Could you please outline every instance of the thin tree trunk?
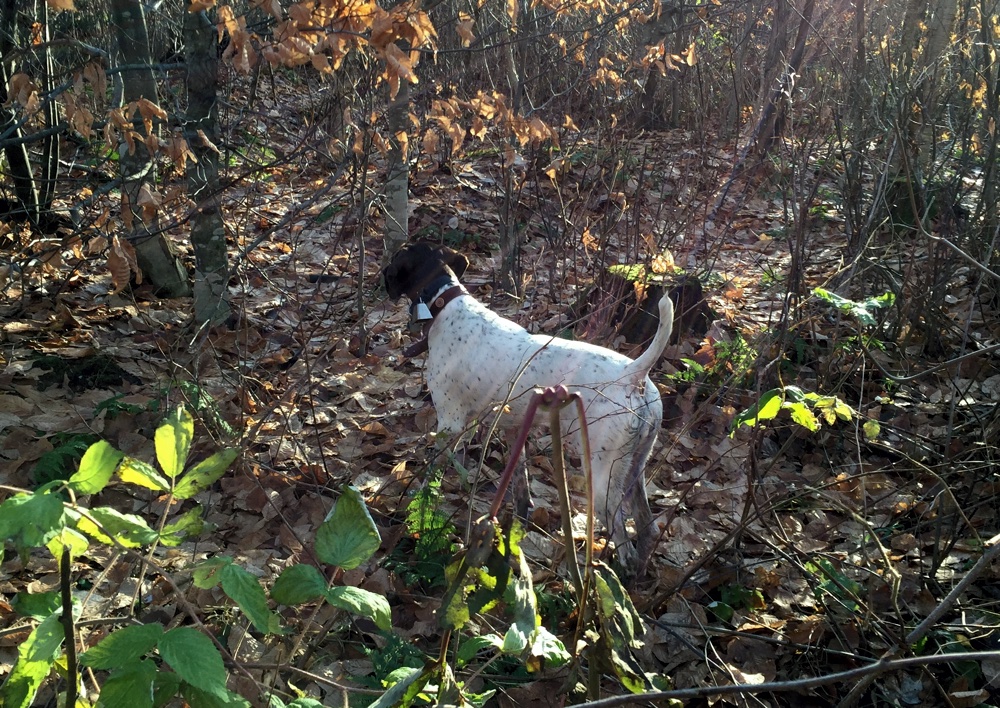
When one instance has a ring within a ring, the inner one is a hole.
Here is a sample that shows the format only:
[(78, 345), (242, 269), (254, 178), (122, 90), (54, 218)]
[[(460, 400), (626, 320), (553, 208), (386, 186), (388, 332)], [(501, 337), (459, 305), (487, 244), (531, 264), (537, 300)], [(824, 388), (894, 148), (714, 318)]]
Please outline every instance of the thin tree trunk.
[[(500, 211), (500, 239), (501, 261), (500, 279), (504, 284), (511, 283), (514, 292), (520, 295), (521, 289), (521, 265), (518, 233), (515, 216), (517, 201), (513, 167), (507, 163), (503, 179), (504, 191), (504, 201)], [(514, 116), (519, 115), (523, 88), (519, 77), (513, 49), (515, 38), (515, 18), (511, 17), (511, 24), (508, 28), (505, 46), (507, 82), (511, 97), (511, 111)], [(508, 155), (513, 154), (517, 142), (512, 130), (508, 138)], [(505, 156), (504, 163), (508, 162)]]
[(763, 155), (769, 152), (781, 136), (783, 131), (789, 97), (787, 95), (791, 88), (792, 78), (800, 69), (804, 55), (806, 42), (812, 28), (812, 18), (816, 0), (805, 0), (801, 13), (798, 32), (792, 52), (785, 65), (779, 85), (773, 90), (765, 104), (758, 128), (756, 144), (758, 154)]
[(231, 312), (228, 296), (228, 264), (225, 228), (220, 205), (219, 164), (217, 107), (218, 61), (215, 38), (215, 27), (204, 12), (187, 12), (185, 16), (185, 56), (187, 67), (188, 108), (184, 131), (185, 138), (197, 161), (187, 162), (188, 192), (197, 205), (191, 220), (191, 238), (195, 259), (195, 269), (193, 287), (195, 321), (200, 324), (219, 324), (226, 320)]
[[(130, 232), (128, 238), (135, 248), (138, 265), (157, 293), (171, 297), (190, 295), (186, 271), (165, 235), (157, 232), (155, 217), (152, 224), (143, 224), (138, 198), (143, 185), (150, 182), (154, 173), (154, 164), (144, 142), (135, 140), (133, 152), (123, 140), (120, 146), (120, 163), (123, 177), (122, 198), (123, 218)], [(121, 60), (128, 68), (121, 71), (124, 91), (123, 101), (127, 104), (142, 98), (157, 103), (156, 83), (150, 65), (148, 33), (142, 6), (137, 0), (111, 0), (111, 11)], [(130, 118), (133, 122), (135, 131), (145, 138), (146, 132), (142, 118), (136, 110)]]
[[(34, 180), (26, 143), (4, 145), (4, 153), (13, 185), (14, 193), (18, 203), (15, 208), (9, 209), (9, 216), (25, 218), (37, 223), (38, 207), (38, 198), (37, 186)], [(8, 87), (10, 78), (17, 70), (16, 65), (10, 65), (9, 71), (7, 63), (0, 61), (0, 134), (3, 138), (19, 138), (23, 135), (20, 127), (14, 127), (19, 119), (15, 105), (8, 106)], [(16, 44), (18, 0), (0, 0), (0, 28), (5, 28), (0, 33), (0, 57), (7, 57)]]
[[(58, 166), (60, 155), (60, 134), (52, 131), (43, 141), (42, 175), (38, 191), (38, 210), (36, 216), (38, 223), (55, 221), (50, 213), (58, 172)], [(50, 96), (45, 108), (46, 127), (55, 128), (59, 123), (57, 106), (53, 93), (55, 87), (52, 51), (48, 45), (50, 40), (49, 15), (48, 2), (42, 2), (41, 7), (44, 50), (43, 79), (44, 90)]]
[[(986, 83), (985, 105), (981, 135), (986, 136), (995, 136), (1000, 126), (1000, 64), (995, 57), (996, 48), (989, 23), (981, 22), (980, 34), (981, 46), (980, 52), (984, 79)], [(998, 224), (997, 163), (1000, 146), (995, 138), (989, 141), (989, 150), (984, 164), (983, 187), (981, 207), (984, 211), (984, 234), (991, 234)], [(987, 5), (989, 0), (980, 0), (980, 17), (989, 17), (991, 10)], [(990, 254), (990, 263), (996, 263), (995, 255)]]
[(385, 221), (383, 265), (387, 264), (392, 255), (406, 243), (409, 234), (408, 219), (408, 189), (409, 163), (407, 145), (397, 137), (406, 134), (409, 128), (408, 121), (410, 91), (408, 81), (401, 80), (398, 92), (390, 104), (387, 118), (390, 135), (390, 146), (385, 193)]

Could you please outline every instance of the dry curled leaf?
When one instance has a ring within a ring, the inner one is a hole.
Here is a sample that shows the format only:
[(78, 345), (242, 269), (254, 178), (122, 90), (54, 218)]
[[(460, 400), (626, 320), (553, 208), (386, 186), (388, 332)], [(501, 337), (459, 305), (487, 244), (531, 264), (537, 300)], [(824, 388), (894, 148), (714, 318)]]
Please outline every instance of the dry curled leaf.
[(108, 266), (112, 277), (113, 293), (118, 293), (128, 285), (134, 273), (137, 284), (142, 282), (142, 273), (137, 264), (135, 251), (131, 243), (114, 235), (108, 253)]

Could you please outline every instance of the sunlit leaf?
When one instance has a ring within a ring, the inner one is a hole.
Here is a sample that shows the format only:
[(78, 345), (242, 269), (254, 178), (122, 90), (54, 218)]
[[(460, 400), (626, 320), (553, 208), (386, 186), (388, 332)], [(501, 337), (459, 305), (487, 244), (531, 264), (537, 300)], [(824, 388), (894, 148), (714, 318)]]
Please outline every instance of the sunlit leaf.
[(88, 448), (81, 459), (78, 471), (69, 478), (67, 485), (78, 494), (93, 494), (103, 489), (110, 480), (116, 468), (123, 457), (123, 453), (117, 450), (107, 442), (102, 440), (95, 443)]
[(167, 417), (155, 432), (154, 437), (157, 461), (162, 469), (170, 479), (174, 479), (182, 472), (189, 453), (193, 438), (194, 428), (194, 420), (190, 413), (182, 406), (177, 406)]

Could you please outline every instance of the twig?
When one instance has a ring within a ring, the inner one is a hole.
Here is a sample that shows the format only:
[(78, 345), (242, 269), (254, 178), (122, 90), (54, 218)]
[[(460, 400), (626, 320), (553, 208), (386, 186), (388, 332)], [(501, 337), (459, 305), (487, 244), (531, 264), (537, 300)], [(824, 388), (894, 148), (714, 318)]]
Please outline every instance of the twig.
[(817, 677), (781, 682), (771, 682), (759, 684), (742, 684), (723, 686), (711, 686), (613, 697), (579, 704), (579, 708), (609, 708), (668, 699), (684, 699), (708, 696), (743, 695), (766, 693), (801, 691), (870, 675), (876, 676), (886, 672), (933, 664), (973, 661), (1000, 660), (1000, 650), (979, 652), (954, 653), (889, 660), (884, 659), (864, 667)]
[(79, 682), (73, 611), (73, 598), (71, 590), (71, 574), (72, 566), (69, 546), (63, 546), (60, 562), (60, 585), (62, 600), (62, 611), (61, 622), (64, 628), (65, 637), (67, 684), (65, 698), (67, 706), (75, 706), (78, 693)]

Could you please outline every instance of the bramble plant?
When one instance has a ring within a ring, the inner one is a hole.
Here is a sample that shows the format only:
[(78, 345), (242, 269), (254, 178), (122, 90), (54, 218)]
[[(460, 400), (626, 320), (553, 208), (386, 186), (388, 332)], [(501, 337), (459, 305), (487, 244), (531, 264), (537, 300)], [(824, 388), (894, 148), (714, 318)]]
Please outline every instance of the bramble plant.
[[(66, 480), (52, 480), (32, 492), (20, 492), (0, 505), (0, 538), (10, 542), (25, 560), (31, 551), (44, 547), (61, 563), (62, 594), (48, 593), (22, 599), (20, 606), (34, 608), (28, 615), (41, 620), (19, 648), (16, 664), (0, 689), (0, 705), (16, 708), (28, 708), (46, 677), (58, 664), (69, 678), (64, 702), (76, 703), (79, 682), (74, 623), (80, 610), (70, 595), (71, 559), (82, 556), (94, 542), (121, 550), (158, 545), (175, 546), (202, 529), (201, 514), (197, 506), (155, 529), (138, 515), (122, 513), (110, 507), (89, 507), (77, 501), (80, 496), (97, 494), (109, 484), (115, 473), (122, 482), (147, 488), (166, 495), (171, 501), (189, 499), (218, 480), (235, 459), (238, 451), (232, 448), (221, 450), (184, 471), (194, 433), (194, 420), (182, 406), (173, 411), (155, 433), (156, 456), (161, 471), (144, 462), (124, 455), (104, 440), (92, 444), (83, 455), (77, 471)], [(168, 631), (154, 624), (119, 629), (79, 657), (81, 665), (98, 669), (114, 669), (102, 692), (102, 704), (151, 705), (153, 694), (165, 698), (178, 693), (194, 697), (204, 692), (225, 697), (225, 672), (221, 657), (209, 639), (192, 628), (181, 627)], [(173, 672), (166, 672), (142, 657), (154, 648)]]
[[(790, 385), (772, 389), (762, 394), (757, 403), (735, 417), (730, 435), (734, 435), (741, 425), (753, 426), (776, 418), (781, 411), (788, 411), (793, 422), (812, 432), (818, 431), (822, 421), (831, 426), (838, 420), (849, 421), (853, 419), (854, 412), (843, 400), (836, 396), (807, 392), (796, 386)], [(877, 323), (873, 311), (891, 306), (896, 298), (890, 293), (860, 301), (853, 301), (821, 288), (814, 288), (813, 294), (842, 312), (856, 318), (861, 325), (873, 326)], [(861, 426), (867, 440), (875, 440), (882, 430), (877, 420), (868, 420)]]
[(835, 307), (842, 312), (856, 318), (862, 325), (873, 326), (877, 324), (872, 310), (891, 307), (895, 300), (894, 294), (888, 292), (880, 296), (869, 298), (863, 301), (853, 301), (821, 288), (815, 288), (812, 293), (821, 300)]
[[(84, 557), (91, 545), (107, 545), (121, 552), (144, 548), (149, 558), (157, 545), (174, 546), (204, 530), (199, 506), (172, 517), (173, 500), (189, 500), (217, 481), (235, 460), (239, 450), (226, 448), (193, 465), (187, 465), (195, 432), (193, 416), (182, 405), (171, 412), (154, 434), (157, 467), (123, 454), (103, 440), (90, 445), (70, 479), (53, 481), (33, 492), (24, 491), (0, 504), (0, 536), (25, 557), (43, 546), (60, 561), (61, 591), (19, 595), (12, 605), (18, 613), (36, 622), (0, 692), (3, 708), (29, 708), (54, 670), (66, 680), (58, 702), (76, 706), (161, 706), (178, 697), (193, 708), (224, 706), (250, 707), (250, 701), (227, 688), (229, 654), (193, 608), (187, 607), (194, 624), (168, 629), (155, 621), (116, 628), (78, 656), (77, 644), (88, 645), (87, 637), (76, 636), (82, 608), (72, 594), (72, 559)], [(576, 694), (584, 695), (608, 666), (628, 690), (638, 693), (668, 685), (663, 677), (643, 672), (635, 656), (644, 624), (613, 570), (596, 560), (587, 566), (587, 584), (577, 589), (576, 640), (573, 654), (542, 623), (532, 577), (520, 544), (524, 531), (516, 522), (506, 530), (493, 518), (479, 520), (467, 551), (452, 559), (451, 523), (437, 510), (437, 490), (433, 487), (409, 509), (408, 524), (426, 538), (421, 552), (445, 560), (445, 589), (437, 615), (444, 636), (436, 660), (399, 641), (387, 641), (377, 677), (385, 691), (372, 707), (442, 704), (483, 705), (495, 691), (473, 692), (454, 672), (475, 662), (508, 662), (527, 675), (573, 662), (570, 671)], [(238, 609), (257, 633), (268, 637), (289, 633), (274, 605), (292, 607), (324, 601), (350, 615), (370, 618), (386, 637), (393, 638), (391, 612), (387, 598), (366, 589), (337, 585), (339, 575), (370, 560), (382, 542), (359, 490), (347, 486), (317, 531), (313, 557), (333, 570), (328, 574), (306, 563), (287, 566), (267, 593), (259, 579), (228, 557), (216, 556), (191, 568), (193, 584), (200, 589), (219, 587), (236, 606), (220, 611), (230, 624)], [(164, 517), (153, 526), (140, 516), (81, 503), (79, 497), (100, 493), (117, 476), (119, 483), (152, 489), (166, 499)], [(508, 617), (507, 627), (480, 635), (476, 616)], [(80, 668), (86, 666), (98, 687), (97, 701), (82, 697)], [(270, 693), (266, 699), (272, 708), (320, 706), (314, 699), (301, 697), (287, 704)]]
[[(201, 509), (197, 506), (154, 529), (143, 518), (107, 507), (86, 507), (77, 498), (101, 492), (116, 473), (120, 481), (163, 493), (170, 501), (190, 499), (217, 481), (235, 460), (239, 450), (229, 447), (188, 468), (187, 462), (194, 436), (194, 419), (182, 405), (174, 410), (155, 432), (154, 442), (159, 470), (145, 462), (125, 456), (105, 441), (94, 442), (83, 455), (78, 470), (67, 480), (50, 482), (34, 492), (21, 492), (0, 505), (0, 538), (10, 541), (22, 557), (44, 546), (61, 562), (62, 591), (18, 596), (13, 604), (19, 613), (39, 621), (19, 649), (17, 662), (0, 689), (0, 704), (7, 708), (29, 708), (44, 681), (56, 667), (69, 683), (60, 699), (63, 704), (93, 705), (78, 696), (79, 666), (108, 673), (101, 685), (97, 706), (129, 705), (141, 708), (164, 704), (178, 694), (190, 706), (250, 706), (249, 702), (226, 688), (228, 676), (218, 642), (194, 627), (184, 626), (167, 630), (157, 622), (127, 626), (114, 631), (76, 658), (76, 624), (81, 608), (71, 597), (71, 559), (84, 555), (91, 544), (109, 545), (121, 550), (161, 545), (174, 546), (202, 531)], [(359, 492), (349, 486), (317, 532), (316, 558), (342, 570), (356, 567), (373, 555), (381, 540)], [(298, 564), (285, 569), (271, 590), (271, 601), (291, 606), (320, 598), (345, 611), (371, 618), (381, 630), (390, 629), (390, 614), (387, 599), (360, 588), (332, 586), (315, 567)], [(202, 589), (219, 585), (258, 631), (265, 635), (286, 633), (257, 577), (225, 557), (215, 557), (194, 568), (193, 583)], [(311, 699), (301, 698), (287, 705), (302, 708), (320, 705)], [(271, 695), (271, 706), (286, 705)]]

